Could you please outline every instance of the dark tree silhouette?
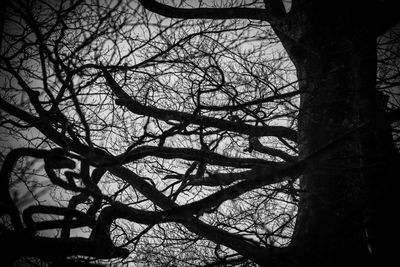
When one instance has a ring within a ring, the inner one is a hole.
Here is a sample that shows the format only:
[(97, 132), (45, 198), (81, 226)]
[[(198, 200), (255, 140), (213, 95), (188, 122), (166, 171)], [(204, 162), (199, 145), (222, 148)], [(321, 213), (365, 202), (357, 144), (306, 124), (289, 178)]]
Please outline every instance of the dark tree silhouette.
[(4, 264), (35, 266), (84, 266), (104, 264), (142, 266), (374, 266), (383, 266), (396, 259), (399, 236), (394, 218), (397, 210), (399, 188), (399, 58), (398, 1), (357, 1), (277, 0), (216, 2), (206, 1), (80, 1), (19, 0), (6, 2), (1, 14), (1, 54), (0, 133), (2, 140), (2, 159), (0, 190), (0, 239)]

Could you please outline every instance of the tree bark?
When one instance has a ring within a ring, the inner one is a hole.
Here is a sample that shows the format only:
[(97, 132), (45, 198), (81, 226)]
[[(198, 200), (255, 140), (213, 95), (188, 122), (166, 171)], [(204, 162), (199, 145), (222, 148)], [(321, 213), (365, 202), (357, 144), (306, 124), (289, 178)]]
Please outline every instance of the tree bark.
[(327, 143), (337, 140), (338, 144), (320, 157), (311, 168), (306, 171), (300, 180), (302, 193), (292, 245), (298, 250), (298, 266), (374, 266), (378, 263), (387, 262), (394, 257), (393, 248), (390, 243), (392, 229), (386, 225), (391, 221), (396, 201), (395, 196), (398, 192), (398, 183), (395, 176), (397, 153), (393, 145), (390, 128), (385, 119), (383, 105), (375, 88), (376, 70), (376, 37), (368, 29), (361, 18), (351, 14), (344, 5), (313, 10), (299, 31), (304, 33), (299, 41), (301, 45), (290, 54), (296, 66), (301, 91), (305, 90), (301, 97), (301, 105), (299, 117), (299, 154), (300, 160), (323, 148)]

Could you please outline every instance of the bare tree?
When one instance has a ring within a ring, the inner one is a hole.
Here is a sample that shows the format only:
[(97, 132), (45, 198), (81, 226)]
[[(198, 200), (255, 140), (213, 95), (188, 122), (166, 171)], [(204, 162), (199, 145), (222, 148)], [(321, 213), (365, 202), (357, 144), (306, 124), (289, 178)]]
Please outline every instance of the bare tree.
[(0, 244), (7, 246), (4, 263), (63, 266), (77, 266), (101, 264), (147, 266), (338, 266), (346, 264), (375, 266), (395, 259), (396, 246), (392, 244), (398, 235), (391, 224), (397, 205), (398, 183), (398, 96), (395, 89), (399, 86), (398, 31), (389, 31), (398, 21), (395, 1), (274, 1), (235, 1), (216, 3), (188, 1), (173, 2), (141, 1), (44, 1), (9, 1), (2, 16), (1, 63), (1, 136), (8, 141), (2, 143)]

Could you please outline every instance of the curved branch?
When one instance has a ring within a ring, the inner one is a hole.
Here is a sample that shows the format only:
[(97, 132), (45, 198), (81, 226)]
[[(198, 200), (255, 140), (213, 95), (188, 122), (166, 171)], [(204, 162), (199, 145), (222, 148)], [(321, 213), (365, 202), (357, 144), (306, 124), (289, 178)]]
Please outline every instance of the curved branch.
[[(288, 180), (297, 175), (302, 170), (305, 165), (301, 162), (296, 162), (298, 163), (290, 164), (277, 168), (257, 168), (247, 172), (229, 174), (225, 174), (230, 178), (224, 178), (227, 179), (245, 180), (232, 186), (223, 189), (200, 200), (195, 202), (174, 208), (165, 212), (169, 216), (182, 216), (201, 215), (216, 208), (226, 200), (233, 199), (249, 191), (266, 185), (278, 183)], [(219, 179), (223, 178), (223, 174), (218, 174), (214, 176), (212, 174), (210, 178), (218, 182)], [(221, 178), (217, 176), (222, 176)]]
[(20, 148), (12, 150), (8, 153), (4, 160), (2, 167), (0, 171), (0, 199), (4, 204), (7, 212), (10, 214), (12, 223), (16, 230), (18, 231), (23, 229), (23, 225), (21, 220), (19, 216), (19, 212), (15, 204), (10, 195), (9, 188), (9, 183), (11, 174), (15, 164), (21, 157), (28, 156), (39, 158), (44, 158), (48, 151), (44, 150), (28, 148)]
[[(54, 228), (65, 227), (72, 228), (92, 225), (94, 222), (94, 218), (91, 217), (84, 213), (74, 209), (61, 207), (49, 206), (30, 206), (24, 210), (23, 214), (23, 218), (24, 222), (29, 230), (38, 230)], [(55, 220), (35, 223), (31, 216), (36, 213), (47, 214), (51, 214), (74, 217), (78, 220), (74, 222), (70, 222), (66, 220)], [(77, 226), (69, 225), (70, 223), (79, 225)]]
[(293, 129), (281, 126), (254, 126), (243, 123), (228, 121), (221, 119), (205, 116), (193, 116), (193, 114), (171, 110), (169, 110), (146, 106), (135, 100), (124, 91), (105, 68), (103, 68), (103, 73), (110, 88), (118, 98), (118, 104), (125, 106), (129, 110), (133, 113), (140, 115), (148, 116), (165, 121), (169, 121), (174, 120), (183, 122), (190, 120), (190, 123), (203, 126), (204, 127), (211, 127), (243, 134), (254, 136), (269, 136), (282, 137), (295, 142), (297, 141), (297, 132)]
[(111, 242), (110, 235), (110, 227), (112, 222), (117, 219), (123, 219), (141, 224), (151, 225), (168, 222), (178, 222), (183, 223), (191, 221), (191, 217), (175, 216), (167, 216), (162, 212), (158, 212), (136, 209), (123, 204), (118, 202), (114, 202), (109, 206), (103, 208), (99, 215), (98, 219), (94, 227), (90, 236), (95, 239), (104, 240), (107, 242)]
[(191, 9), (183, 8), (178, 8), (163, 4), (153, 0), (139, 0), (140, 3), (148, 10), (167, 17), (187, 19), (250, 19), (267, 21), (267, 20), (271, 19), (272, 13), (267, 10), (263, 9), (253, 8), (241, 8), (237, 7), (229, 8), (189, 8)]
[[(73, 209), (75, 209), (79, 204), (83, 203), (89, 199), (89, 195), (85, 193), (81, 193), (78, 195), (74, 195), (70, 200), (68, 204), (68, 208)], [(96, 212), (101, 208), (102, 200), (102, 199), (93, 195), (92, 197), (94, 198), (93, 202), (87, 211), (87, 215), (91, 216), (95, 216)], [(90, 178), (93, 183), (97, 185), (100, 180), (104, 174), (105, 174), (106, 170), (101, 168), (97, 168), (93, 170), (93, 171)], [(70, 229), (73, 227), (63, 227), (61, 233), (61, 237), (69, 237), (70, 233)], [(68, 221), (72, 219), (72, 216), (64, 216), (65, 220)]]
[(235, 158), (221, 155), (217, 153), (205, 150), (201, 150), (188, 148), (176, 148), (166, 147), (146, 146), (142, 146), (128, 152), (129, 153), (116, 157), (115, 161), (119, 163), (123, 162), (124, 163), (131, 162), (147, 156), (152, 156), (167, 159), (172, 159), (179, 158), (184, 159), (190, 161), (202, 161), (208, 164), (214, 165), (227, 166), (239, 168), (251, 168), (257, 166), (276, 165), (277, 163), (261, 159), (245, 158)]

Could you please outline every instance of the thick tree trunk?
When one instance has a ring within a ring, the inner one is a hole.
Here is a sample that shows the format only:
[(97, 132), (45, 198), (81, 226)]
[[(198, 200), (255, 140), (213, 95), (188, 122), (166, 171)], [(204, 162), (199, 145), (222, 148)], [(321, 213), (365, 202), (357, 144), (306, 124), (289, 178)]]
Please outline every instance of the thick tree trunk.
[[(331, 142), (336, 142), (304, 175), (301, 180), (301, 187), (304, 192), (301, 199), (293, 244), (302, 250), (309, 266), (314, 266), (342, 264), (342, 261), (351, 257), (364, 258), (368, 255), (365, 227), (363, 222), (365, 206), (365, 182), (360, 173), (360, 146), (358, 138), (359, 132), (354, 130), (361, 126), (358, 112), (359, 96), (353, 71), (355, 67), (352, 61), (352, 49), (343, 44), (334, 43), (328, 45), (311, 60), (309, 58), (298, 70), (298, 74), (301, 81), (301, 86), (308, 91), (301, 98), (301, 113), (299, 119), (299, 136), (300, 158), (304, 158), (321, 149)], [(370, 69), (374, 66), (363, 66), (367, 73), (371, 73)]]
[(360, 24), (343, 14), (341, 25), (337, 19), (327, 17), (323, 19), (319, 17), (309, 23), (314, 28), (308, 28), (304, 31), (307, 35), (302, 38), (303, 53), (291, 55), (296, 65), (301, 89), (306, 90), (301, 99), (301, 109), (299, 117), (299, 142), (300, 158), (304, 158), (321, 149), (330, 143), (335, 142), (301, 178), (302, 194), (292, 246), (297, 249), (299, 266), (370, 266), (375, 266), (394, 257), (393, 248), (389, 242), (393, 230), (388, 224), (392, 218), (398, 192), (398, 182), (395, 174), (397, 155), (394, 148), (389, 127), (385, 120), (383, 105), (375, 88), (376, 66), (376, 39), (368, 30), (354, 26)]

